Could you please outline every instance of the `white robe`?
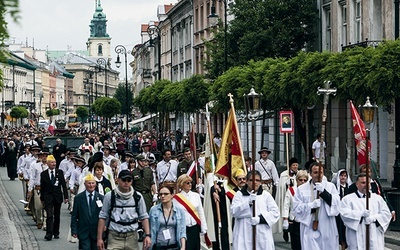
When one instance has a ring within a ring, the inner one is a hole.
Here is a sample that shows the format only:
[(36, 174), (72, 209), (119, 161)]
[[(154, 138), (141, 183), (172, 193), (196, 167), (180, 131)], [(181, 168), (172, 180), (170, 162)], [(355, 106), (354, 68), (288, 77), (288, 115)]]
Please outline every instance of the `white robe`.
[(318, 217), (319, 223), (318, 228), (315, 232), (312, 227), (314, 219), (314, 213), (312, 213), (308, 203), (314, 202), (312, 196), (316, 197), (316, 191), (313, 191), (314, 195), (310, 192), (314, 189), (314, 185), (311, 180), (298, 187), (297, 191), (295, 194), (293, 202), (293, 212), (296, 218), (296, 220), (300, 222), (300, 227), (301, 243), (302, 249), (314, 249), (312, 250), (338, 249), (339, 245), (338, 234), (335, 217), (339, 214), (338, 208), (340, 200), (339, 195), (334, 184), (323, 180), (321, 185), (324, 185), (326, 191), (331, 194), (332, 200), (331, 207), (321, 198), (321, 205), (319, 209)]
[(295, 188), (297, 186), (296, 177), (295, 175), (291, 177), (289, 176), (289, 172), (290, 171), (286, 170), (281, 173), (279, 180), (279, 183), (277, 189), (275, 200), (279, 208), (280, 213), (281, 215), (278, 222), (273, 226), (273, 232), (276, 233), (282, 233), (283, 229), (282, 225), (283, 223), (283, 218), (282, 220), (284, 208), (284, 203), (287, 190), (287, 183), (290, 178)]
[[(252, 208), (249, 204), (249, 195), (244, 196), (242, 192), (238, 190), (233, 199), (231, 209), (232, 215), (235, 219), (235, 223), (233, 231), (233, 250), (252, 250), (252, 227), (251, 223), (252, 213)], [(263, 191), (261, 194), (257, 195), (256, 202), (256, 215), (261, 215), (266, 220), (267, 224), (260, 224), (256, 226), (256, 250), (271, 250), (275, 249), (271, 226), (276, 223), (280, 216), (278, 207), (276, 204), (274, 199), (267, 191)]]
[[(343, 198), (340, 204), (339, 209), (341, 217), (346, 227), (346, 238), (349, 250), (365, 250), (365, 219), (360, 223), (363, 213), (366, 209), (366, 198), (359, 198), (356, 193), (352, 193)], [(384, 234), (388, 227), (391, 219), (391, 214), (387, 205), (381, 196), (374, 193), (372, 193), (369, 202), (370, 215), (376, 215), (379, 226), (378, 228), (375, 223), (370, 223), (370, 249), (384, 249)]]

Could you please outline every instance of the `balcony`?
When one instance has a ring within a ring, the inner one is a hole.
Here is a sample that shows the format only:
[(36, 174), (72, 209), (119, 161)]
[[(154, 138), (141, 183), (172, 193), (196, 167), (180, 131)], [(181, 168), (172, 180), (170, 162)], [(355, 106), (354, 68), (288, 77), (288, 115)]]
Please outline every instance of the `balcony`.
[(376, 47), (380, 45), (380, 44), (384, 42), (385, 41), (379, 40), (373, 40), (369, 41), (367, 38), (366, 41), (356, 43), (347, 45), (346, 46), (342, 46), (342, 51), (353, 48), (358, 47), (365, 47), (363, 48), (370, 47)]

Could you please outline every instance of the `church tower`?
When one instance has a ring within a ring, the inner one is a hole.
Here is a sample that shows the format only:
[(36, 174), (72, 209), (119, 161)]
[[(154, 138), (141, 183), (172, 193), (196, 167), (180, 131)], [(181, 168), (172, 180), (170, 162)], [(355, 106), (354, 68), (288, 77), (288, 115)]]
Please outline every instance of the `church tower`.
[(89, 53), (89, 56), (96, 57), (111, 58), (111, 39), (106, 30), (107, 26), (107, 21), (106, 16), (103, 12), (103, 7), (102, 9), (100, 0), (96, 0), (95, 7), (95, 12), (89, 26), (90, 28), (90, 36), (87, 42), (87, 49)]

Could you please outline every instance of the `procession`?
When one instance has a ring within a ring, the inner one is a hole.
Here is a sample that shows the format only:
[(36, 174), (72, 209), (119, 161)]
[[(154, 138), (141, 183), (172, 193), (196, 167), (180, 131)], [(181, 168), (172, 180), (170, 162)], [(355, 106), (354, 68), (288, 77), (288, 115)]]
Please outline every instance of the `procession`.
[[(207, 133), (203, 145), (196, 146), (194, 126), (185, 135), (169, 130), (162, 139), (155, 130), (131, 133), (121, 130), (96, 132), (83, 129), (75, 135), (84, 137), (83, 143), (76, 149), (68, 148), (59, 137), (50, 149), (43, 141), (50, 132), (29, 127), (17, 128), (4, 128), (1, 132), (1, 166), (6, 166), (9, 181), (20, 181), (25, 214), (32, 216), (38, 230), (43, 230), (43, 240), (50, 241), (66, 237), (72, 249), (262, 249), (275, 249), (273, 234), (279, 234), (286, 242), (290, 242), (290, 249), (385, 249), (385, 233), (391, 221), (396, 221), (395, 209), (388, 202), (379, 180), (372, 177), (372, 165), (368, 159), (368, 154), (360, 164), (353, 182), (347, 169), (340, 169), (329, 181), (325, 175), (324, 162), (326, 146), (320, 133), (312, 146), (312, 159), (303, 166), (296, 157), (289, 157), (286, 170), (280, 172), (269, 157), (272, 151), (264, 145), (250, 156), (244, 156), (238, 129), (232, 95), (228, 95), (231, 108), (221, 137)], [(60, 224), (60, 212), (63, 203), (68, 205), (70, 216), (69, 223)], [(60, 235), (60, 227), (68, 229), (68, 235)], [(361, 118), (355, 112), (355, 118), (360, 124)], [(280, 129), (288, 133), (287, 124)], [(162, 159), (157, 160), (156, 156), (160, 151)]]

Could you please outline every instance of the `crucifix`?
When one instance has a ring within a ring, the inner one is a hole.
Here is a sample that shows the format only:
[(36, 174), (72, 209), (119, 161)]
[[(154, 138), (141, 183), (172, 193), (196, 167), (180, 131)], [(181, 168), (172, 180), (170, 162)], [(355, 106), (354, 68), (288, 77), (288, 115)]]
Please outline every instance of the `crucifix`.
[(324, 96), (323, 102), (324, 108), (323, 106), (322, 120), (321, 135), (320, 148), (320, 152), (319, 157), (317, 160), (323, 164), (325, 164), (324, 145), (323, 147), (324, 142), (325, 128), (326, 124), (327, 112), (327, 106), (329, 102), (329, 95), (336, 95), (337, 89), (335, 88), (329, 88), (331, 84), (331, 81), (324, 81), (324, 83), (325, 87), (323, 88), (318, 87), (317, 95), (318, 94), (319, 95), (323, 94)]
[[(325, 164), (324, 139), (325, 130), (327, 114), (327, 106), (329, 102), (329, 95), (336, 95), (336, 88), (334, 88), (330, 89), (331, 82), (329, 81), (324, 81), (324, 88), (322, 88), (318, 87), (317, 95), (318, 94), (319, 95), (323, 94), (324, 95), (323, 104), (324, 106), (322, 116), (321, 138), (320, 139), (320, 151), (319, 156), (317, 160), (319, 164), (318, 171), (318, 182), (322, 182), (322, 176), (321, 172), (323, 171), (323, 165)], [(313, 231), (318, 229), (318, 217), (319, 209), (317, 208), (314, 215), (313, 227)], [(316, 198), (318, 199), (320, 194), (317, 191), (317, 196)]]

